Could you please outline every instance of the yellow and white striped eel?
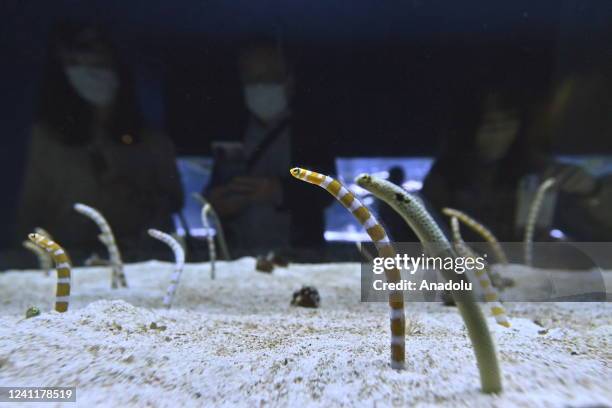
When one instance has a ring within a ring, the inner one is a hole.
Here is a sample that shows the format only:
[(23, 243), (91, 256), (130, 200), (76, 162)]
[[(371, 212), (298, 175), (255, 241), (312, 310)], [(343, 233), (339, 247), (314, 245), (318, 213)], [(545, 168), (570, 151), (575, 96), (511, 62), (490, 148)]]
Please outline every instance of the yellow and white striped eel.
[(549, 178), (542, 183), (539, 187), (530, 206), (527, 219), (524, 237), (524, 261), (526, 266), (531, 266), (533, 261), (533, 239), (537, 218), (547, 192), (555, 183), (555, 178)]
[[(290, 170), (292, 176), (298, 179), (323, 188), (336, 198), (360, 223), (375, 244), (381, 257), (395, 257), (395, 251), (390, 242), (384, 229), (366, 207), (346, 188), (337, 180), (325, 175), (299, 168), (294, 168)], [(401, 291), (394, 291), (389, 294), (391, 340), (391, 368), (401, 370), (405, 365), (405, 319), (403, 295)], [(396, 268), (385, 270), (387, 282), (400, 282), (402, 276)]]
[(174, 295), (178, 286), (185, 262), (185, 254), (183, 249), (177, 240), (170, 235), (155, 229), (149, 229), (148, 232), (150, 236), (168, 245), (173, 251), (175, 259), (175, 265), (169, 286), (163, 300), (164, 306), (169, 309), (172, 303)]
[(70, 297), (71, 283), (71, 266), (69, 258), (66, 252), (60, 245), (46, 237), (37, 233), (32, 233), (27, 236), (31, 241), (50, 254), (54, 261), (56, 266), (57, 274), (56, 299), (55, 308), (56, 312), (65, 312), (68, 310)]
[(51, 240), (53, 240), (53, 238), (51, 234), (47, 231), (44, 229), (40, 227), (36, 227), (34, 230), (34, 232), (43, 236)]
[(225, 260), (230, 260), (231, 257), (221, 222), (214, 208), (201, 194), (197, 193), (193, 193), (192, 196), (203, 206), (208, 205), (210, 206), (208, 211), (214, 222), (216, 229), (216, 235), (219, 245), (221, 254)]
[(442, 209), (442, 212), (449, 217), (456, 217), (456, 218), (478, 234), (490, 244), (498, 262), (505, 265), (508, 264), (508, 259), (504, 251), (496, 237), (489, 229), (479, 222), (465, 213), (456, 209), (446, 207)]
[[(356, 178), (357, 184), (391, 206), (406, 222), (418, 237), (429, 256), (457, 257), (445, 235), (417, 197), (407, 192), (400, 187), (386, 180), (375, 177), (368, 174), (362, 174)], [(471, 291), (452, 291), (453, 298), (466, 327), (476, 358), (479, 370), (482, 390), (486, 393), (501, 392), (502, 386), (498, 362), (494, 344), (485, 319)], [(469, 280), (464, 275), (456, 274), (453, 270), (442, 269), (441, 273), (446, 280)]]
[[(40, 227), (35, 227), (34, 232), (43, 236), (49, 239), (49, 240), (53, 240), (52, 236), (49, 232), (44, 229)], [(47, 253), (43, 251), (46, 257), (47, 257), (47, 261), (46, 262), (50, 265), (48, 269), (46, 269), (45, 273), (46, 277), (50, 275), (53, 262), (52, 257)], [(27, 241), (25, 242), (29, 242), (31, 241)]]
[(34, 253), (37, 257), (40, 269), (44, 271), (47, 276), (49, 275), (52, 267), (52, 259), (47, 252), (46, 252), (41, 248), (32, 242), (28, 240), (22, 242), (22, 245), (27, 249)]
[(109, 254), (110, 262), (112, 270), (111, 281), (111, 288), (117, 288), (118, 286), (127, 287), (127, 281), (124, 273), (124, 269), (120, 253), (113, 234), (112, 230), (104, 217), (99, 211), (94, 208), (81, 203), (76, 203), (73, 208), (78, 212), (94, 221), (102, 233), (97, 237), (106, 247)]
[[(499, 294), (493, 285), (489, 276), (489, 267), (485, 264), (484, 268), (475, 270), (474, 273), (479, 284), (483, 292), (485, 302), (489, 304), (490, 311), (499, 325), (506, 327), (511, 327), (504, 307), (500, 302)], [(451, 227), (453, 235), (454, 247), (458, 255), (466, 259), (470, 258), (474, 259), (479, 256), (466, 244), (461, 235), (459, 222), (457, 217), (451, 216)]]
[(211, 233), (211, 229), (210, 225), (208, 221), (208, 216), (212, 208), (208, 202), (203, 207), (201, 212), (201, 216), (203, 225), (206, 230), (206, 236), (208, 244), (209, 251), (210, 265), (210, 275), (211, 279), (215, 280), (215, 270), (216, 254), (216, 250), (215, 246), (214, 239)]

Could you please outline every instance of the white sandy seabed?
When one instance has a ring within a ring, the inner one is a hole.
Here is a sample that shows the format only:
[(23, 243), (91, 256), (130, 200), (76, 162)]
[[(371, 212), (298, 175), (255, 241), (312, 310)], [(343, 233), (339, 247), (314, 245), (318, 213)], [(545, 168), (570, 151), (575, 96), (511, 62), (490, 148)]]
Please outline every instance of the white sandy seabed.
[[(388, 307), (381, 303), (360, 303), (360, 269), (358, 264), (293, 265), (276, 269), (272, 275), (255, 272), (252, 257), (218, 265), (217, 280), (210, 281), (208, 264), (187, 264), (171, 311), (160, 307), (173, 265), (154, 261), (126, 266), (129, 289), (110, 290), (110, 270), (103, 268), (76, 268), (73, 272), (73, 295), (69, 313), (52, 312), (55, 279), (37, 271), (16, 271), (0, 274), (0, 386), (77, 386), (77, 406), (321, 406), (470, 406), (581, 407), (612, 406), (612, 370), (611, 366), (612, 303), (507, 303), (512, 327), (504, 328), (487, 319), (496, 341), (503, 375), (504, 391), (499, 396), (479, 393), (479, 378), (472, 350), (457, 310), (437, 303), (407, 303), (407, 369), (398, 373), (389, 367)], [(315, 285), (323, 298), (319, 310), (290, 307), (291, 293), (303, 285)], [(28, 305), (38, 305), (44, 313), (35, 318), (23, 319)], [(501, 272), (511, 276), (525, 274), (524, 267), (512, 266)]]

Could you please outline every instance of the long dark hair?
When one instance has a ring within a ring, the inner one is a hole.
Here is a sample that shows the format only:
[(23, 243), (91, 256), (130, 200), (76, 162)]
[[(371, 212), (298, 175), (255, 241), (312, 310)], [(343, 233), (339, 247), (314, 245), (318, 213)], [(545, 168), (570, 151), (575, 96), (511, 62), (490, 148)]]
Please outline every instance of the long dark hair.
[(535, 96), (528, 97), (526, 93), (510, 86), (500, 88), (482, 87), (476, 90), (470, 88), (470, 93), (462, 95), (461, 103), (455, 105), (455, 109), (444, 139), (437, 162), (441, 166), (438, 170), (444, 173), (456, 186), (473, 178), (470, 168), (483, 161), (479, 155), (476, 139), (479, 127), (482, 123), (488, 97), (495, 96), (497, 108), (514, 110), (520, 123), (516, 137), (502, 158), (498, 160), (495, 164), (498, 169), (497, 180), (498, 185), (509, 187), (514, 186), (521, 177), (540, 168), (546, 154), (547, 147), (533, 138), (531, 133), (534, 117), (541, 101)]
[(93, 117), (93, 108), (78, 95), (68, 81), (61, 55), (63, 51), (91, 51), (93, 45), (102, 46), (110, 53), (114, 67), (119, 79), (119, 86), (110, 117), (109, 137), (119, 142), (125, 135), (129, 135), (131, 142), (138, 141), (141, 133), (142, 123), (142, 116), (137, 104), (132, 78), (106, 32), (100, 27), (81, 23), (65, 22), (55, 26), (50, 35), (47, 60), (43, 77), (38, 109), (36, 119), (38, 123), (50, 128), (53, 134), (66, 144), (74, 145), (86, 143), (91, 137), (91, 124)]

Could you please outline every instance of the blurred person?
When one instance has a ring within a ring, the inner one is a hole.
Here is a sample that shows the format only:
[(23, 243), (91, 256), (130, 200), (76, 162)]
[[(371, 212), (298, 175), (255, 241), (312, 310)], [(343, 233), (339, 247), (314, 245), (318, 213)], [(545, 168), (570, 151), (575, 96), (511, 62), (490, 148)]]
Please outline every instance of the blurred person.
[(74, 203), (79, 202), (95, 207), (107, 218), (126, 257), (137, 254), (149, 228), (153, 227), (168, 231), (173, 229), (171, 215), (182, 207), (183, 196), (172, 143), (163, 135), (146, 128), (138, 108), (132, 80), (109, 39), (99, 27), (73, 23), (63, 23), (52, 32), (47, 64), (45, 68), (38, 110), (32, 130), (18, 220), (18, 239), (22, 240), (36, 227), (43, 227), (68, 249), (73, 257), (88, 256), (94, 248), (99, 248), (97, 225), (73, 210)]
[(334, 158), (326, 147), (326, 127), (294, 97), (295, 90), (293, 73), (280, 48), (275, 43), (261, 42), (251, 44), (240, 51), (238, 60), (246, 112), (243, 122), (243, 132), (237, 143), (213, 145), (215, 164), (211, 181), (205, 192), (221, 218), (227, 230), (228, 240), (233, 252), (251, 254), (257, 251), (288, 248), (321, 248), (324, 242), (324, 208), (333, 200), (329, 195), (315, 189), (305, 188), (290, 177), (289, 169), (298, 166), (330, 174), (334, 172)]
[[(611, 89), (612, 81), (597, 68), (581, 75), (574, 75), (563, 78), (556, 87), (547, 115), (549, 131), (566, 144), (582, 151), (589, 149), (596, 152), (605, 151), (609, 143), (608, 136), (612, 122), (608, 113), (612, 105)], [(572, 238), (582, 241), (612, 241), (612, 213), (610, 209), (612, 202), (612, 174), (602, 174), (597, 177), (584, 178), (572, 171), (573, 166), (558, 165), (548, 170), (549, 174), (558, 174), (567, 179), (564, 191), (559, 194), (558, 205), (566, 210), (559, 213), (557, 221), (561, 230), (569, 232)], [(584, 138), (589, 138), (586, 145)]]
[[(557, 178), (556, 192), (569, 195), (590, 194), (596, 187), (592, 177), (579, 167), (559, 164), (550, 156), (546, 143), (535, 137), (528, 137), (528, 131), (538, 128), (527, 110), (533, 109), (520, 95), (513, 95), (509, 92), (501, 93), (488, 92), (478, 99), (472, 111), (467, 103), (468, 111), (462, 113), (463, 122), (458, 121), (453, 124), (458, 130), (449, 136), (442, 154), (438, 157), (426, 178), (421, 192), (425, 199), (438, 211), (445, 207), (452, 207), (463, 211), (474, 217), (492, 230), (500, 241), (522, 241), (524, 224), (518, 221), (518, 206), (522, 189), (527, 178), (535, 176), (535, 183), (531, 183), (533, 188), (550, 176)], [(466, 241), (481, 241), (480, 237), (465, 228)], [(536, 231), (536, 238), (549, 239), (547, 230)], [(557, 206), (557, 211), (567, 210)]]

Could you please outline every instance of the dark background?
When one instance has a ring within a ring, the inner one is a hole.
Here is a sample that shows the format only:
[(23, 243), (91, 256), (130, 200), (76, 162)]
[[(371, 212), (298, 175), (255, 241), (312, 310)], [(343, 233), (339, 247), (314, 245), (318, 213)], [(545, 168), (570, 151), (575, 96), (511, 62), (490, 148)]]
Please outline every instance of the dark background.
[[(279, 35), (289, 57), (294, 61), (299, 96), (310, 113), (326, 120), (335, 139), (325, 141), (338, 156), (402, 156), (435, 155), (440, 142), (439, 134), (451, 110), (477, 88), (499, 83), (545, 96), (554, 84), (566, 76), (596, 71), (608, 78), (612, 75), (612, 2), (577, 0), (554, 1), (440, 1), (413, 0), (397, 1), (357, 0), (348, 1), (288, 0), (90, 1), (67, 0), (41, 1), (5, 0), (1, 2), (0, 41), (3, 57), (0, 67), (0, 130), (2, 137), (0, 150), (5, 198), (0, 205), (1, 221), (8, 231), (19, 192), (24, 156), (46, 50), (48, 31), (57, 21), (71, 19), (104, 24), (108, 27), (136, 77), (142, 108), (150, 126), (164, 128), (175, 142), (179, 154), (208, 154), (210, 139), (235, 136), (239, 129), (240, 85), (236, 77), (235, 49), (248, 38)], [(584, 132), (580, 138), (560, 135), (553, 145), (561, 153), (611, 153), (609, 122), (603, 123), (582, 123)]]

